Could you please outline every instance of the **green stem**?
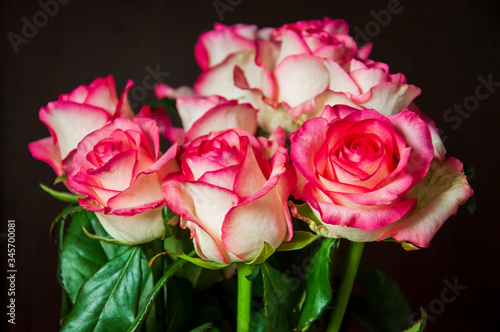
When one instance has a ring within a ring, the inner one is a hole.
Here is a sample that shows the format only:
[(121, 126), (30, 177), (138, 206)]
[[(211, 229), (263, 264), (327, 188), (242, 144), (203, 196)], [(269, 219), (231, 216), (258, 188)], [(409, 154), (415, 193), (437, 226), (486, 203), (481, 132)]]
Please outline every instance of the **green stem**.
[(338, 332), (341, 326), (342, 322), (349, 299), (362, 254), (364, 246), (364, 242), (352, 242), (348, 254), (347, 261), (340, 285), (329, 326), (326, 331), (329, 332)]
[(237, 332), (248, 332), (250, 324), (251, 304), (251, 286), (252, 282), (246, 278), (252, 273), (253, 266), (245, 263), (237, 263), (238, 285), (237, 313)]

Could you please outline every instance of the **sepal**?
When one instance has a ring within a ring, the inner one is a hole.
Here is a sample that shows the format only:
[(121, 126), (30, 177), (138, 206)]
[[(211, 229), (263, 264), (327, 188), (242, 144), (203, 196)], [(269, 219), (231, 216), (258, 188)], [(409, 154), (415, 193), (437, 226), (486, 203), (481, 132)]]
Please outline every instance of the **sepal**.
[(171, 255), (180, 258), (198, 266), (208, 269), (213, 270), (218, 270), (223, 269), (231, 265), (232, 264), (226, 264), (215, 262), (210, 261), (206, 261), (200, 258), (191, 257), (190, 255), (187, 255), (183, 253), (179, 253), (163, 252), (158, 254), (151, 259), (149, 263), (150, 267), (158, 257), (164, 255)]
[(287, 251), (298, 250), (303, 248), (310, 244), (320, 237), (319, 235), (315, 234), (305, 231), (295, 231), (291, 240), (287, 242), (283, 242), (275, 251)]
[(85, 196), (73, 194), (68, 192), (65, 192), (57, 191), (43, 184), (39, 184), (41, 188), (55, 198), (67, 203), (74, 204), (78, 204), (78, 198), (82, 198)]
[(51, 224), (49, 231), (50, 237), (55, 241), (54, 233), (55, 227), (58, 223), (64, 220), (70, 215), (83, 210), (80, 206), (76, 206), (70, 205), (72, 206), (68, 206), (57, 216), (56, 217)]
[(261, 264), (265, 262), (275, 251), (275, 250), (270, 244), (265, 242), (261, 251), (257, 257), (256, 257), (251, 261), (245, 264), (253, 265), (260, 264)]
[(162, 217), (164, 229), (161, 239), (164, 240), (175, 235), (178, 228), (168, 224), (168, 223), (171, 219), (176, 217), (179, 218), (179, 216), (172, 211), (166, 204), (162, 209)]
[(83, 225), (82, 228), (85, 234), (90, 238), (94, 240), (95, 240), (109, 244), (117, 245), (122, 246), (133, 246), (133, 244), (122, 242), (117, 240), (110, 237), (103, 237), (99, 236), (89, 233), (85, 227)]
[(423, 332), (425, 328), (427, 319), (427, 315), (425, 311), (422, 309), (421, 308), (421, 313), (422, 315), (420, 321), (419, 321), (413, 325), (410, 329), (405, 330), (404, 332)]

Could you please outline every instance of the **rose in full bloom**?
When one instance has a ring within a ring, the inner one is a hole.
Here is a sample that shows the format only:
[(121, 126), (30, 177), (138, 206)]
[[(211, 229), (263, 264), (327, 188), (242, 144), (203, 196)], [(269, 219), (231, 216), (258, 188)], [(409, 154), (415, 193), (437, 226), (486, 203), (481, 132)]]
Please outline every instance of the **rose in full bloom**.
[(55, 171), (59, 175), (68, 173), (70, 167), (73, 154), (78, 144), (85, 136), (93, 131), (102, 127), (117, 117), (123, 117), (132, 118), (134, 115), (130, 107), (126, 95), (134, 83), (130, 80), (119, 100), (117, 96), (113, 76), (109, 76), (105, 78), (97, 78), (88, 86), (82, 85), (69, 94), (60, 95), (59, 100), (51, 102), (39, 112), (40, 119), (49, 129), (52, 136), (30, 143), (29, 148), (34, 157), (48, 163)]
[(282, 125), (289, 133), (295, 131), (305, 120), (318, 116), (326, 105), (342, 104), (361, 109), (374, 108), (388, 117), (408, 107), (414, 98), (420, 94), (420, 89), (407, 83), (403, 74), (390, 74), (389, 67), (385, 64), (368, 59), (371, 45), (359, 48), (348, 34), (348, 26), (345, 21), (326, 19), (321, 20), (303, 21), (273, 29), (256, 30), (254, 26), (234, 26), (230, 27), (217, 25), (215, 29), (201, 36), (196, 48), (197, 60), (203, 70), (194, 87), (195, 93), (202, 96), (215, 95), (250, 103), (259, 110), (259, 126), (269, 132)]
[[(78, 193), (85, 195), (84, 199), (79, 199), (80, 205), (87, 210), (95, 211), (99, 220), (108, 233), (115, 239), (128, 244), (138, 244), (148, 242), (160, 237), (163, 232), (163, 224), (161, 211), (166, 202), (162, 194), (161, 185), (162, 181), (169, 173), (179, 171), (179, 166), (176, 158), (178, 146), (174, 145), (163, 155), (159, 152), (159, 137), (158, 128), (154, 120), (146, 118), (136, 118), (132, 120), (125, 118), (118, 118), (111, 123), (85, 137), (79, 144), (73, 159), (71, 171), (68, 175), (68, 181), (71, 189)], [(169, 222), (175, 223), (175, 219)]]
[(407, 241), (421, 247), (426, 247), (435, 233), (448, 217), (456, 212), (458, 205), (464, 203), (472, 193), (464, 177), (462, 164), (453, 157), (443, 161), (436, 159), (429, 126), (415, 113), (408, 110), (386, 117), (374, 110), (358, 110), (345, 106), (327, 106), (320, 117), (308, 120), (291, 138), (291, 159), (303, 178), (295, 194), (307, 201), (321, 224), (316, 226), (313, 221), (308, 220), (315, 230), (328, 237), (340, 237), (359, 242), (379, 240), (391, 237), (399, 241)]
[[(294, 170), (289, 163), (287, 150), (275, 141), (270, 141), (262, 137), (256, 138), (251, 134), (241, 129), (229, 129), (199, 137), (189, 143), (185, 149), (180, 172), (167, 177), (163, 185), (163, 192), (169, 207), (181, 217), (180, 226), (190, 230), (198, 255), (204, 259), (224, 263), (243, 261), (250, 261), (259, 256), (266, 243), (276, 249), (283, 241), (291, 239), (292, 229), (287, 200), (296, 179)], [(278, 141), (284, 142), (284, 133), (281, 129)]]

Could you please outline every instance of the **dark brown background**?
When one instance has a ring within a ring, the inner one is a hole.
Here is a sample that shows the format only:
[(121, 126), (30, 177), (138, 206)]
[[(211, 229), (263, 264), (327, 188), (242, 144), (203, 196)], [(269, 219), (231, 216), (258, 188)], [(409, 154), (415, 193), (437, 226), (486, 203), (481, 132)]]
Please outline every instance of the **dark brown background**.
[[(41, 8), (35, 1), (2, 0), (1, 17), (1, 200), (1, 232), (5, 236), (7, 219), (16, 219), (17, 270), (16, 289), (17, 313), (15, 331), (58, 331), (60, 289), (56, 281), (57, 246), (48, 237), (49, 224), (64, 206), (40, 190), (38, 183), (51, 184), (55, 176), (49, 166), (32, 158), (28, 150), (28, 143), (48, 135), (48, 131), (38, 119), (39, 108), (81, 84), (89, 84), (94, 78), (113, 74), (120, 92), (129, 77), (141, 86), (148, 66), (170, 73), (165, 80), (170, 85), (192, 84), (199, 73), (192, 52), (198, 36), (220, 19), (211, 1), (69, 1), (25, 44), (21, 44), (16, 55), (6, 36), (10, 32), (20, 35), (24, 16), (30, 21)], [(442, 114), (455, 103), (462, 104), (465, 98), (474, 94), (480, 75), (500, 81), (498, 66), (500, 55), (499, 6), (493, 1), (453, 1), (402, 1), (403, 8), (372, 40), (375, 44), (371, 58), (390, 64), (391, 72), (403, 72), (410, 83), (420, 86), (423, 92), (415, 101), (449, 135), (446, 144), (449, 156), (455, 156), (465, 163), (474, 165), (476, 175), (472, 182), (478, 209), (473, 217), (464, 207), (441, 228), (428, 249), (409, 253), (390, 243), (373, 243), (366, 246), (363, 262), (381, 269), (398, 280), (413, 308), (426, 307), (441, 296), (446, 280), (457, 280), (468, 288), (428, 325), (428, 331), (492, 331), (500, 328), (500, 292), (498, 267), (499, 203), (499, 113), (500, 87), (487, 99), (454, 131)], [(364, 30), (367, 23), (375, 20), (371, 12), (386, 9), (389, 1), (272, 1), (232, 0), (234, 10), (223, 12), (223, 24), (248, 23), (264, 27), (327, 16), (347, 19), (354, 33), (354, 26)], [(1, 247), (2, 273), (5, 273), (6, 243), (2, 237)], [(6, 292), (3, 286), (2, 297), (5, 302)], [(7, 319), (2, 308), (2, 322)]]

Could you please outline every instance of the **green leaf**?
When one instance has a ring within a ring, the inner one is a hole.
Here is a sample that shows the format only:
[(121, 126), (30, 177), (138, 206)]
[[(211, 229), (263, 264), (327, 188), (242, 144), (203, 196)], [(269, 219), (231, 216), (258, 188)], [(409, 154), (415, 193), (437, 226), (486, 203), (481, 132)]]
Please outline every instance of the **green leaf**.
[(62, 212), (58, 215), (56, 217), (52, 222), (50, 228), (49, 232), (52, 239), (56, 239), (54, 237), (54, 230), (57, 224), (62, 221), (66, 219), (68, 216), (72, 214), (83, 210), (80, 206), (76, 206), (72, 205), (64, 208)]
[[(182, 332), (186, 331), (188, 326), (194, 326), (193, 307), (194, 298), (193, 295), (193, 289), (188, 280), (174, 276), (167, 282), (167, 292), (168, 296), (166, 308), (167, 317), (169, 321), (169, 332)], [(200, 313), (196, 312), (197, 319)], [(189, 265), (188, 263), (183, 266)]]
[(131, 247), (131, 248), (105, 265), (86, 282), (82, 285), (73, 309), (61, 331), (77, 331), (82, 332), (89, 331), (125, 331), (133, 322), (136, 316), (142, 280), (141, 265), (141, 247)]
[(319, 235), (310, 232), (304, 231), (294, 231), (293, 238), (288, 242), (283, 242), (275, 251), (289, 251), (302, 249), (320, 237)]
[(269, 244), (265, 242), (262, 249), (258, 256), (253, 259), (252, 261), (247, 263), (247, 264), (251, 265), (255, 265), (264, 263), (275, 251), (273, 247)]
[[(154, 286), (153, 276), (152, 269), (148, 265), (148, 261), (143, 254), (143, 259), (141, 260), (142, 278), (142, 282), (140, 294), (139, 304), (138, 308), (142, 308), (148, 304), (149, 297), (153, 290)], [(158, 331), (156, 323), (155, 311), (151, 310), (145, 319), (146, 329), (142, 332), (154, 332)], [(118, 247), (121, 248), (127, 248), (125, 247)]]
[(260, 265), (263, 276), (266, 330), (276, 332), (286, 332), (293, 331), (295, 324), (295, 318), (294, 314), (297, 310), (301, 295), (300, 289), (289, 276), (272, 267), (267, 263)]
[(58, 256), (57, 279), (62, 289), (61, 309), (60, 316), (60, 325), (62, 326), (70, 312), (71, 302), (69, 298), (69, 295), (64, 286), (62, 278), (61, 264), (61, 260), (63, 249), (64, 238), (65, 228), (65, 220), (63, 219), (59, 224), (58, 248)]
[[(188, 261), (180, 259), (172, 264), (167, 270), (162, 277), (156, 284), (153, 289), (145, 305), (143, 306), (135, 319), (128, 329), (127, 332), (133, 332), (140, 331), (143, 323), (151, 309), (154, 304), (156, 297), (170, 277), (184, 264)], [(194, 250), (187, 256), (191, 256), (195, 254)]]
[(425, 311), (422, 308), (421, 310), (422, 316), (421, 320), (416, 323), (409, 329), (405, 330), (405, 332), (423, 332), (425, 328), (427, 319), (427, 315)]
[(252, 281), (256, 280), (256, 279), (260, 274), (260, 267), (261, 266), (258, 265), (254, 266), (252, 273), (249, 275), (247, 277), (248, 280)]
[(308, 219), (315, 222), (317, 224), (321, 224), (320, 220), (318, 219), (312, 210), (308, 203), (306, 203), (299, 205), (295, 205), (298, 216), (296, 217), (303, 217), (300, 219)]
[(73, 213), (72, 221), (68, 230), (62, 246), (61, 255), (61, 274), (64, 287), (73, 303), (75, 303), (78, 293), (82, 285), (104, 265), (108, 260), (99, 242), (93, 240), (86, 236), (82, 230), (82, 226), (92, 229), (86, 210), (81, 210), (78, 212)]
[(169, 254), (180, 258), (194, 264), (207, 269), (213, 270), (217, 270), (225, 268), (229, 266), (231, 264), (227, 264), (210, 261), (206, 261), (200, 258), (196, 258), (186, 255), (182, 253), (181, 254), (173, 253), (167, 253)]
[(464, 205), (467, 209), (471, 215), (474, 215), (476, 210), (476, 200), (474, 196), (471, 196)]
[(43, 184), (39, 184), (41, 188), (55, 198), (70, 204), (78, 204), (78, 198), (80, 198), (84, 197), (84, 196), (72, 194), (73, 193), (57, 191)]
[(175, 235), (175, 230), (177, 229), (168, 224), (164, 223), (164, 230), (161, 239), (164, 240), (174, 235)]
[(55, 185), (64, 181), (67, 180), (68, 176), (67, 174), (64, 174), (59, 176), (55, 179), (53, 184)]
[(110, 244), (122, 246), (131, 246), (132, 244), (122, 242), (110, 237), (103, 237), (99, 236), (89, 233), (85, 227), (82, 227), (85, 234), (90, 238), (94, 240), (100, 241), (105, 243)]
[(177, 113), (176, 102), (176, 100), (165, 97), (166, 98), (158, 99), (151, 101), (149, 105), (153, 108), (161, 107), (162, 108), (170, 113), (174, 112)]
[(356, 279), (356, 283), (364, 292), (364, 297), (352, 296), (349, 303), (349, 311), (354, 318), (371, 331), (396, 332), (402, 331), (408, 327), (408, 319), (411, 314), (410, 307), (406, 298), (402, 292), (396, 281), (395, 281), (379, 270), (360, 265)]
[(165, 223), (169, 221), (171, 219), (176, 216), (175, 212), (174, 212), (166, 205), (164, 205), (162, 209), (162, 218)]
[(314, 256), (313, 260), (309, 264), (306, 269), (306, 296), (299, 320), (299, 330), (302, 330), (306, 328), (319, 317), (326, 307), (330, 302), (332, 298), (332, 288), (330, 283), (331, 267), (331, 250), (338, 244), (339, 240), (335, 239), (325, 238), (322, 243), (320, 248)]

